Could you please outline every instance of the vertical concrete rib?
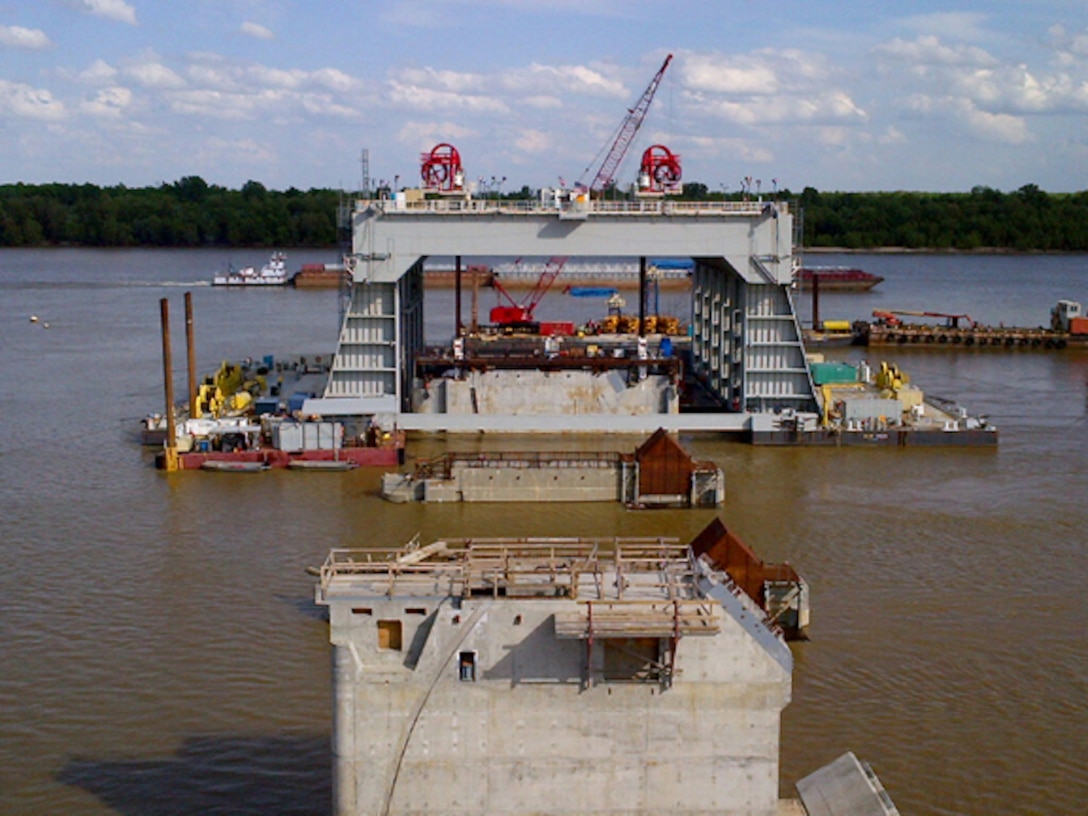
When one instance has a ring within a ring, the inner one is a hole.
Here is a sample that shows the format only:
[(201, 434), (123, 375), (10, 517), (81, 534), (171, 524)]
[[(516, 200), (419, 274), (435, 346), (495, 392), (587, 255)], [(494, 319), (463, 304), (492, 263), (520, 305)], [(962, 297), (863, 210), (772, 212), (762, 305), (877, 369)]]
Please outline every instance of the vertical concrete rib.
[(355, 713), (355, 664), (348, 645), (334, 645), (332, 650), (334, 697), (332, 746), (333, 762), (333, 805), (336, 816), (356, 816), (355, 737), (356, 728)]

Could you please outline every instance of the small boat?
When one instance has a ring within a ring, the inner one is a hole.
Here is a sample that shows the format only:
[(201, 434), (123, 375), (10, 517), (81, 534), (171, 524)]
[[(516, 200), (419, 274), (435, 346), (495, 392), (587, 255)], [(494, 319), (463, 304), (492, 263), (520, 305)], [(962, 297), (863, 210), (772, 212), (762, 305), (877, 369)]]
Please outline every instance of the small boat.
[(251, 266), (237, 269), (230, 265), (225, 273), (215, 275), (213, 279), (213, 285), (220, 286), (285, 286), (288, 282), (289, 278), (286, 266), (286, 255), (282, 252), (274, 252), (268, 263), (259, 269)]
[(359, 466), (356, 462), (348, 460), (327, 460), (305, 459), (293, 459), (288, 462), (287, 467), (294, 470), (323, 471), (331, 472), (352, 470)]
[(857, 268), (841, 267), (803, 267), (796, 272), (795, 281), (799, 288), (803, 290), (811, 290), (818, 284), (819, 291), (868, 291), (885, 279), (881, 276), (869, 273)]
[(267, 463), (259, 461), (248, 461), (226, 460), (209, 459), (201, 463), (201, 469), (210, 471), (227, 472), (241, 472), (245, 473), (256, 472), (261, 472), (271, 469)]

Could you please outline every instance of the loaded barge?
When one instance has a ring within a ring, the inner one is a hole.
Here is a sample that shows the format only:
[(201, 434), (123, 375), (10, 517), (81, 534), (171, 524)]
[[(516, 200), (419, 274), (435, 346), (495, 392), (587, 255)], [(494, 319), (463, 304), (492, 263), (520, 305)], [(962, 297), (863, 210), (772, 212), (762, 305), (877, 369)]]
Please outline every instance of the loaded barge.
[(865, 446), (871, 447), (948, 446), (997, 447), (999, 430), (985, 417), (972, 417), (955, 403), (930, 397), (910, 382), (909, 377), (895, 365), (883, 361), (875, 371), (866, 363), (825, 362), (815, 354), (809, 368), (820, 394), (821, 414), (816, 418), (784, 412), (774, 417), (753, 417), (752, 442), (765, 445)]
[[(853, 342), (860, 346), (913, 346), (938, 349), (961, 348), (1016, 350), (1056, 350), (1088, 347), (1088, 317), (1083, 316), (1081, 303), (1062, 299), (1051, 311), (1051, 321), (1048, 327), (1027, 328), (985, 325), (972, 320), (969, 315), (924, 311), (892, 310), (875, 310), (872, 321), (857, 321), (852, 325)], [(924, 322), (917, 318), (936, 320), (940, 322)]]
[(161, 299), (164, 391), (164, 412), (147, 416), (142, 425), (142, 441), (147, 444), (162, 434), (161, 450), (155, 457), (156, 468), (168, 471), (200, 469), (235, 472), (257, 472), (272, 468), (315, 470), (341, 470), (362, 465), (395, 466), (403, 461), (404, 434), (395, 428), (383, 429), (370, 418), (354, 416), (322, 417), (304, 410), (305, 403), (322, 389), (329, 373), (329, 357), (300, 358), (289, 363), (269, 357), (237, 363), (224, 362), (216, 372), (197, 385), (191, 292), (185, 293), (188, 382), (188, 400), (180, 403), (174, 400), (172, 354), (168, 298)]
[(798, 269), (795, 278), (796, 286), (803, 291), (810, 291), (863, 292), (869, 291), (885, 279), (881, 276), (873, 274), (860, 269), (847, 267), (817, 267), (802, 267)]

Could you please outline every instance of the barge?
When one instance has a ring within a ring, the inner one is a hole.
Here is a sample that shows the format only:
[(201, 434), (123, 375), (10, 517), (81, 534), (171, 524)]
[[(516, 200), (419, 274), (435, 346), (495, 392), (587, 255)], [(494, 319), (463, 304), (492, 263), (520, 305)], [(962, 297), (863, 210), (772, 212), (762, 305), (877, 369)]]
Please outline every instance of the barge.
[(306, 263), (290, 278), (290, 284), (296, 288), (302, 289), (323, 288), (339, 288), (350, 286), (351, 276), (343, 264)]
[(821, 399), (821, 414), (817, 417), (788, 412), (753, 417), (750, 431), (752, 444), (760, 445), (903, 447), (961, 446), (995, 448), (999, 439), (998, 429), (985, 416), (973, 417), (955, 403), (926, 396), (897, 365), (882, 362), (875, 371), (867, 364), (814, 362), (809, 365)]
[[(853, 325), (853, 343), (865, 346), (905, 346), (936, 349), (963, 348), (998, 350), (1057, 350), (1088, 347), (1088, 318), (1083, 317), (1079, 301), (1062, 300), (1051, 310), (1051, 321), (1048, 327), (1028, 328), (984, 325), (971, 319), (969, 315), (924, 311), (892, 310), (874, 310), (872, 321), (856, 321)], [(917, 318), (932, 319), (938, 322), (925, 322)]]
[(811, 291), (817, 289), (821, 291), (857, 292), (867, 292), (884, 280), (883, 276), (873, 274), (857, 268), (826, 266), (816, 267), (802, 267), (797, 270), (795, 281), (797, 287), (803, 291)]
[(155, 460), (156, 467), (165, 471), (185, 470), (258, 471), (270, 468), (338, 470), (365, 465), (389, 467), (403, 463), (404, 433), (395, 427), (381, 428), (370, 416), (319, 416), (303, 410), (307, 400), (315, 397), (329, 376), (331, 358), (326, 356), (300, 357), (291, 361), (278, 361), (271, 355), (257, 361), (249, 357), (240, 363), (224, 361), (213, 375), (207, 377), (197, 386), (191, 293), (185, 293), (187, 337), (188, 401), (176, 402), (174, 398), (168, 298), (161, 299), (164, 390), (164, 412), (147, 416), (141, 425), (141, 442), (154, 442), (161, 429), (162, 437)]

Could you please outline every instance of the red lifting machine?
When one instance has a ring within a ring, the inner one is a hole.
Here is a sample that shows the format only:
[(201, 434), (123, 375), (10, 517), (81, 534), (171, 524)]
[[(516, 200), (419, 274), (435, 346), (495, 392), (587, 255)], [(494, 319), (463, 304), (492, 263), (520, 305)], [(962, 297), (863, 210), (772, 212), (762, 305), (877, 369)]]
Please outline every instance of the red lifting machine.
[(589, 187), (590, 191), (600, 191), (613, 184), (618, 168), (640, 127), (645, 117), (663, 76), (673, 57), (670, 53), (635, 106), (629, 110), (601, 166)]

